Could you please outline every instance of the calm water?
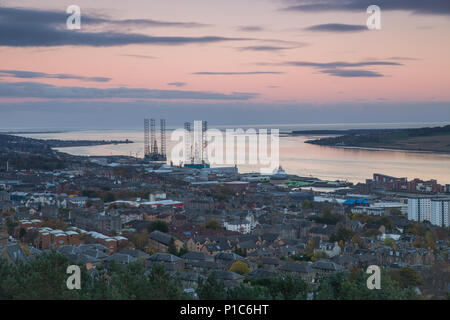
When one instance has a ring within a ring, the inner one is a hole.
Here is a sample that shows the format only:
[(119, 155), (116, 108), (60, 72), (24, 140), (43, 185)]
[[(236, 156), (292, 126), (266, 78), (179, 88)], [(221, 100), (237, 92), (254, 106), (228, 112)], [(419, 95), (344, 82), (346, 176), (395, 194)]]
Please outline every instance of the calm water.
[[(333, 180), (337, 179), (355, 182), (362, 182), (376, 172), (401, 177), (428, 179), (437, 179), (439, 183), (450, 184), (450, 154), (425, 153), (396, 151), (339, 148), (311, 145), (303, 142), (316, 137), (312, 136), (286, 136), (280, 138), (280, 163), (287, 173)], [(76, 155), (130, 155), (143, 157), (143, 133), (141, 128), (133, 130), (113, 130), (79, 131), (59, 133), (35, 134), (22, 135), (35, 138), (48, 139), (59, 139), (114, 140), (130, 139), (134, 144), (65, 148), (58, 149), (61, 151)], [(295, 129), (336, 129), (361, 128), (361, 124), (353, 125), (338, 124), (340, 125), (293, 125), (277, 126), (283, 132)], [(259, 172), (259, 167), (243, 165), (238, 167), (240, 172)], [(400, 127), (400, 124), (367, 124), (363, 127)], [(167, 146), (169, 155), (174, 142), (170, 142), (170, 133), (168, 132), (168, 141)], [(423, 124), (402, 124), (403, 127), (417, 127), (424, 126)], [(270, 128), (275, 126), (259, 126), (261, 127)]]

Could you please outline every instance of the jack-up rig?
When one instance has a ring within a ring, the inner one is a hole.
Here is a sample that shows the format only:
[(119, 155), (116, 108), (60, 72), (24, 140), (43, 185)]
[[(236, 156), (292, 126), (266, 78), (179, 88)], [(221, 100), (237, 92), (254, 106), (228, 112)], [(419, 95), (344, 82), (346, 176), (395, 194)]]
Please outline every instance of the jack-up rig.
[(155, 119), (144, 119), (144, 160), (152, 162), (167, 162), (166, 149), (166, 124), (165, 119), (160, 119), (160, 150), (158, 150), (158, 146), (156, 136), (156, 123)]
[(206, 121), (194, 121), (194, 129), (193, 142), (192, 139), (191, 123), (186, 121), (184, 125), (185, 131), (185, 160), (184, 167), (189, 168), (199, 169), (206, 168), (210, 168), (210, 164), (208, 163), (207, 142), (207, 135), (208, 125)]

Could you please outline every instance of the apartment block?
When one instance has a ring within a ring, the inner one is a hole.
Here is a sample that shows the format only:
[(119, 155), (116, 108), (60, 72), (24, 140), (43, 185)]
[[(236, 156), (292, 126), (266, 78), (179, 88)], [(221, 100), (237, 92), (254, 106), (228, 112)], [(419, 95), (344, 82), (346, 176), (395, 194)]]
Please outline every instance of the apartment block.
[(444, 227), (449, 227), (450, 211), (450, 198), (445, 198), (447, 199), (432, 199), (431, 202), (431, 223), (434, 225)]
[(426, 220), (431, 222), (431, 198), (423, 197), (417, 197), (415, 198), (408, 198), (408, 220), (420, 222), (422, 222)]

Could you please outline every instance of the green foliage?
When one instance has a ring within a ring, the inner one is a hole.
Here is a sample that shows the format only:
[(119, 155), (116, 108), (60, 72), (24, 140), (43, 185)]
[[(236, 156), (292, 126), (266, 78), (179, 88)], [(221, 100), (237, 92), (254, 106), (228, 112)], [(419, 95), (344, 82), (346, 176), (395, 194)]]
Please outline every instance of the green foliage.
[(18, 225), (18, 223), (13, 221), (11, 218), (8, 218), (6, 222), (7, 231), (9, 235), (13, 235), (14, 234), (14, 230)]
[(369, 275), (365, 274), (362, 270), (358, 270), (352, 277), (349, 277), (342, 272), (334, 274), (322, 279), (315, 293), (315, 299), (322, 300), (410, 300), (417, 299), (418, 296), (413, 289), (407, 288), (402, 288), (399, 283), (391, 279), (388, 273), (383, 271), (381, 274), (381, 290), (371, 290), (367, 288), (367, 279)]
[(378, 227), (384, 226), (388, 230), (393, 230), (394, 226), (393, 222), (391, 218), (385, 216), (381, 217), (376, 217), (363, 214), (354, 214), (353, 213), (352, 218), (361, 222), (364, 223), (372, 224)]
[(229, 289), (227, 292), (227, 299), (230, 300), (271, 300), (271, 295), (269, 290), (267, 287), (259, 286), (250, 286), (242, 284), (234, 288)]
[(209, 196), (210, 196), (215, 200), (220, 202), (221, 201), (228, 201), (233, 194), (234, 194), (233, 191), (228, 188), (220, 186), (213, 190)]
[(233, 288), (226, 288), (223, 282), (217, 279), (217, 278), (214, 272), (205, 280), (200, 281), (197, 292), (201, 300), (222, 300), (226, 299), (233, 300), (288, 300), (302, 300), (306, 299), (307, 293), (307, 284), (300, 278), (289, 276), (285, 277), (263, 278), (249, 280), (246, 284), (243, 283)]
[(388, 246), (392, 248), (394, 248), (395, 244), (395, 240), (391, 238), (386, 238), (384, 241), (384, 245)]
[(392, 208), (391, 210), (390, 208), (390, 214), (392, 215), (399, 216), (403, 216), (402, 212), (400, 212), (402, 211), (396, 208)]
[(311, 201), (307, 200), (304, 200), (302, 203), (302, 209), (310, 209), (312, 208), (312, 204)]
[(330, 242), (337, 242), (341, 241), (346, 242), (352, 240), (355, 234), (352, 230), (345, 228), (339, 228), (336, 232), (331, 235), (329, 239)]
[(423, 280), (417, 271), (409, 267), (405, 267), (398, 270), (391, 270), (389, 273), (390, 277), (394, 280), (398, 282), (401, 288), (410, 288), (425, 284)]
[(178, 255), (178, 252), (177, 247), (176, 247), (174, 238), (171, 238), (168, 245), (168, 253), (175, 255)]
[(225, 300), (227, 297), (227, 292), (224, 284), (222, 281), (218, 280), (216, 275), (217, 274), (213, 273), (205, 280), (200, 279), (197, 291), (200, 300)]
[(165, 233), (168, 233), (169, 231), (169, 227), (167, 223), (163, 221), (159, 220), (158, 220), (151, 222), (151, 223), (149, 227), (149, 232), (158, 231)]
[(181, 247), (178, 253), (178, 256), (182, 256), (190, 251), (188, 249), (187, 246), (187, 245), (185, 242), (182, 248)]
[(363, 248), (364, 247), (364, 243), (360, 235), (359, 234), (355, 234), (352, 238), (351, 240), (353, 244), (357, 245), (359, 248)]
[(428, 227), (423, 223), (412, 222), (411, 224), (406, 227), (405, 232), (407, 234), (411, 234), (424, 237), (428, 229)]
[(21, 239), (25, 236), (27, 232), (24, 228), (20, 228), (19, 233), (19, 239)]
[(233, 252), (243, 257), (246, 257), (247, 255), (247, 250), (245, 249), (240, 248), (236, 248)]
[(321, 216), (313, 216), (309, 218), (317, 223), (327, 224), (331, 225), (335, 225), (340, 221), (344, 218), (343, 217), (339, 215), (336, 215), (332, 214), (329, 208), (325, 208), (323, 211), (323, 215)]
[(259, 286), (266, 287), (270, 293), (270, 298), (273, 299), (296, 300), (305, 300), (307, 296), (307, 283), (298, 277), (290, 276), (285, 277), (281, 277), (263, 278), (255, 279), (248, 281), (254, 286)]
[(8, 160), (10, 166), (18, 170), (29, 170), (33, 169), (38, 170), (46, 170), (51, 171), (60, 169), (64, 169), (69, 164), (64, 161), (57, 158), (49, 152), (49, 155), (32, 154), (16, 153), (0, 154), (0, 163), (6, 163)]
[[(377, 129), (361, 131), (362, 130), (354, 130), (354, 132), (336, 137), (329, 137), (307, 142), (310, 143), (320, 145), (333, 145), (344, 144), (348, 146), (372, 147), (381, 146), (387, 146), (406, 139), (417, 137), (447, 136), (450, 131), (450, 125), (430, 128), (428, 127), (424, 128), (404, 129)], [(423, 145), (419, 145), (419, 149), (423, 149)]]
[[(67, 290), (66, 281), (68, 277), (66, 270), (69, 264), (65, 256), (55, 253), (50, 253), (31, 260), (27, 264), (19, 262), (17, 266), (9, 263), (2, 259), (0, 263), (0, 299), (77, 299), (81, 298), (87, 289), (77, 290)], [(81, 278), (86, 278), (85, 272)]]
[(213, 219), (209, 221), (206, 224), (206, 228), (208, 229), (212, 229), (216, 230), (221, 229), (221, 226), (219, 222)]
[[(0, 259), (0, 300), (21, 299), (66, 299), (135, 300), (155, 300), (184, 299), (188, 298), (183, 292), (180, 282), (168, 274), (162, 265), (154, 265), (148, 275), (144, 266), (141, 262), (135, 262), (125, 266), (112, 262), (105, 268), (92, 269), (88, 272), (84, 266), (80, 266), (81, 272), (81, 290), (67, 290), (66, 281), (69, 276), (66, 272), (69, 263), (64, 255), (54, 252), (50, 252), (31, 259), (26, 263), (11, 264), (4, 259)], [(321, 279), (318, 287), (315, 291), (315, 299), (348, 300), (376, 300), (417, 299), (418, 295), (413, 288), (423, 283), (422, 279), (415, 270), (408, 268), (404, 268), (388, 272), (381, 270), (381, 290), (369, 290), (366, 285), (368, 276), (362, 269), (349, 274), (337, 273)], [(228, 288), (213, 273), (205, 280), (200, 280), (197, 292), (200, 299), (211, 300), (235, 299), (244, 300), (255, 299), (259, 300), (270, 299), (306, 299), (308, 286), (302, 279), (292, 276), (252, 279), (233, 288)], [(441, 277), (442, 272), (436, 276)]]
[(152, 270), (148, 280), (151, 293), (151, 299), (164, 300), (176, 300), (185, 299), (186, 297), (183, 292), (182, 288), (176, 280), (170, 277), (171, 276), (167, 273), (162, 265), (155, 265)]
[(323, 259), (327, 259), (329, 258), (327, 254), (325, 252), (321, 251), (315, 251), (310, 258), (310, 261), (314, 262)]
[(55, 252), (51, 252), (32, 259), (27, 263), (19, 263), (17, 266), (9, 263), (5, 259), (0, 259), (0, 299), (38, 299), (42, 300), (71, 299), (119, 299), (123, 300), (132, 299), (158, 300), (175, 299), (186, 299), (181, 285), (166, 272), (163, 266), (154, 266), (147, 277), (144, 266), (140, 261), (123, 266), (113, 262), (106, 269), (92, 270), (89, 274), (84, 266), (80, 266), (81, 272), (81, 290), (69, 290), (65, 284), (69, 276), (66, 272), (69, 263), (64, 255)]

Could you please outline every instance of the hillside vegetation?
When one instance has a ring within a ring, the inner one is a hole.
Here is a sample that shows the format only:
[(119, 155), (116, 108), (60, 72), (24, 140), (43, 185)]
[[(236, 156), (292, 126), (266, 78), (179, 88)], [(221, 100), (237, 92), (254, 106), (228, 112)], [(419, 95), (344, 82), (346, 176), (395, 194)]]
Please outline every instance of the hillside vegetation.
[(330, 137), (307, 141), (305, 142), (318, 145), (331, 146), (378, 148), (397, 149), (404, 150), (441, 152), (450, 153), (450, 125), (440, 127), (411, 129), (373, 130), (366, 133), (355, 133), (334, 137)]

